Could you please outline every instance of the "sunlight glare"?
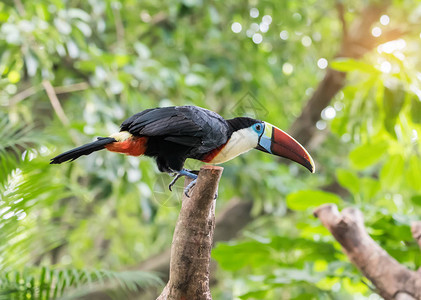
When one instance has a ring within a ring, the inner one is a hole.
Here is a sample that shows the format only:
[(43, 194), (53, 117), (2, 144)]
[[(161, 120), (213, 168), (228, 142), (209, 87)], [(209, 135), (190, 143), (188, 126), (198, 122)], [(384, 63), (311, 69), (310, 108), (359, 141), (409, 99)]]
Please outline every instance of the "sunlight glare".
[(317, 63), (317, 64), (320, 69), (325, 69), (328, 65), (328, 61), (324, 58), (320, 58)]
[(335, 118), (336, 114), (336, 110), (331, 106), (328, 106), (322, 111), (321, 115), (322, 119), (327, 120), (331, 120)]
[(320, 120), (316, 122), (316, 127), (318, 130), (322, 130), (326, 129), (327, 125), (325, 121), (321, 120)]
[(252, 38), (253, 42), (256, 44), (260, 44), (262, 42), (263, 38), (261, 34), (259, 33), (255, 33)]
[(264, 22), (260, 23), (259, 27), (261, 32), (265, 33), (266, 32), (267, 32), (269, 28), (269, 24)]
[(411, 138), (411, 142), (415, 143), (416, 142), (418, 141), (418, 134), (417, 130), (413, 129), (412, 132)]
[(280, 32), (280, 38), (283, 40), (287, 40), (289, 36), (289, 34), (287, 30), (284, 30)]
[(293, 65), (287, 62), (283, 64), (282, 69), (282, 70), (285, 75), (289, 75), (292, 74), (292, 73), (294, 69)]
[(304, 36), (301, 41), (302, 45), (305, 47), (309, 47), (312, 43), (312, 41), (310, 37), (308, 36)]
[(269, 26), (272, 22), (272, 17), (269, 15), (264, 15), (262, 19), (262, 22), (268, 24)]
[(379, 37), (382, 33), (382, 32), (381, 28), (377, 27), (374, 27), (372, 30), (372, 35), (375, 37)]
[(386, 61), (382, 62), (380, 66), (380, 70), (384, 73), (390, 73), (392, 69), (392, 66), (390, 62)]
[(259, 15), (259, 10), (256, 8), (251, 8), (250, 11), (250, 16), (253, 18), (257, 18)]
[(22, 211), (22, 213), (21, 211), (18, 215), (17, 213), (17, 220), (21, 220), (25, 218), (27, 214), (26, 213)]
[(402, 61), (405, 59), (405, 55), (401, 52), (399, 51), (395, 51), (393, 55), (397, 58)]
[(382, 15), (380, 18), (380, 23), (385, 26), (386, 25), (388, 25), (390, 21), (390, 19), (388, 15)]
[(231, 28), (234, 33), (237, 33), (241, 32), (242, 28), (242, 25), (240, 23), (236, 22), (234, 22), (231, 27)]
[(394, 52), (395, 51), (403, 50), (406, 46), (407, 45), (405, 40), (401, 39), (400, 39), (392, 41), (388, 42), (387, 42), (378, 46), (377, 49), (378, 53), (380, 53), (384, 52), (390, 54)]

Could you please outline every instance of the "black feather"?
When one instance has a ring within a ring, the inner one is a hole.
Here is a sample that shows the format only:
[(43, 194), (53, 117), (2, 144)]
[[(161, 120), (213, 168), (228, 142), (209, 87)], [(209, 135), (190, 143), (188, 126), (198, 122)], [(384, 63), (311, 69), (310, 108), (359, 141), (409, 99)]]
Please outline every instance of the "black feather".
[(135, 136), (144, 137), (148, 137), (147, 148), (144, 154), (147, 156), (155, 157), (160, 170), (165, 172), (180, 171), (186, 158), (193, 158), (200, 159), (205, 154), (226, 143), (232, 133), (229, 125), (222, 117), (215, 113), (206, 109), (194, 106), (176, 106), (151, 109), (136, 114), (122, 123), (121, 131), (127, 131)]
[(78, 158), (83, 155), (88, 155), (92, 153), (93, 152), (104, 149), (106, 145), (117, 141), (113, 138), (108, 137), (104, 138), (105, 137), (99, 137), (98, 140), (81, 146), (68, 151), (61, 154), (51, 159), (50, 164), (59, 164), (69, 160), (72, 161)]

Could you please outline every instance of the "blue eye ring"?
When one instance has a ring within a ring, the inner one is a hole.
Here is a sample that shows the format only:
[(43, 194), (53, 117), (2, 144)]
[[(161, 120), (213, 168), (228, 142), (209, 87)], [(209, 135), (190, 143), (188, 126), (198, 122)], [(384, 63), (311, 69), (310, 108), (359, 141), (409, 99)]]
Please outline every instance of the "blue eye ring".
[(264, 125), (261, 123), (257, 123), (253, 125), (253, 130), (257, 132), (258, 133), (262, 133), (264, 129)]

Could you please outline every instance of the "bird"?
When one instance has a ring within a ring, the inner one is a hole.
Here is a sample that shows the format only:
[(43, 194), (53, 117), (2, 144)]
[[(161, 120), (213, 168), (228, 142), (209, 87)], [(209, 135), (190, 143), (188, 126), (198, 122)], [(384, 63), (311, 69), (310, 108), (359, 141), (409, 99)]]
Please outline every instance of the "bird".
[(120, 127), (120, 131), (107, 137), (99, 137), (94, 141), (63, 153), (51, 159), (49, 164), (60, 164), (67, 161), (73, 161), (81, 156), (105, 149), (112, 152), (122, 153), (131, 156), (146, 156), (155, 158), (159, 171), (168, 173), (175, 176), (169, 186), (170, 191), (177, 180), (183, 176), (189, 177), (193, 181), (183, 190), (188, 198), (190, 189), (196, 184), (197, 172), (183, 168), (187, 158), (194, 159), (207, 163), (220, 164), (230, 160), (252, 149), (256, 149), (270, 154), (286, 158), (307, 168), (311, 173), (315, 173), (315, 165), (313, 159), (304, 147), (292, 137), (282, 130), (267, 122), (247, 117), (239, 117), (227, 119), (212, 111), (198, 106), (171, 106), (147, 109), (135, 114), (124, 121)]

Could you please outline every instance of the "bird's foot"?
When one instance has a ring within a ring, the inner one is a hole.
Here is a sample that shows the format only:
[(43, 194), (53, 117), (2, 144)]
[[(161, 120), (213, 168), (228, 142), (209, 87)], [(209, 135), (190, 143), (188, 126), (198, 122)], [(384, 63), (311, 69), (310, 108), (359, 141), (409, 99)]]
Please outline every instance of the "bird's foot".
[(187, 197), (189, 197), (188, 194), (189, 190), (194, 186), (197, 178), (197, 174), (192, 173), (198, 171), (192, 171), (187, 169), (183, 169), (180, 171), (173, 172), (175, 173), (175, 178), (173, 179), (169, 185), (169, 190), (172, 191), (172, 188), (173, 186), (181, 176), (186, 176), (190, 178), (194, 180), (184, 189), (184, 190)]

